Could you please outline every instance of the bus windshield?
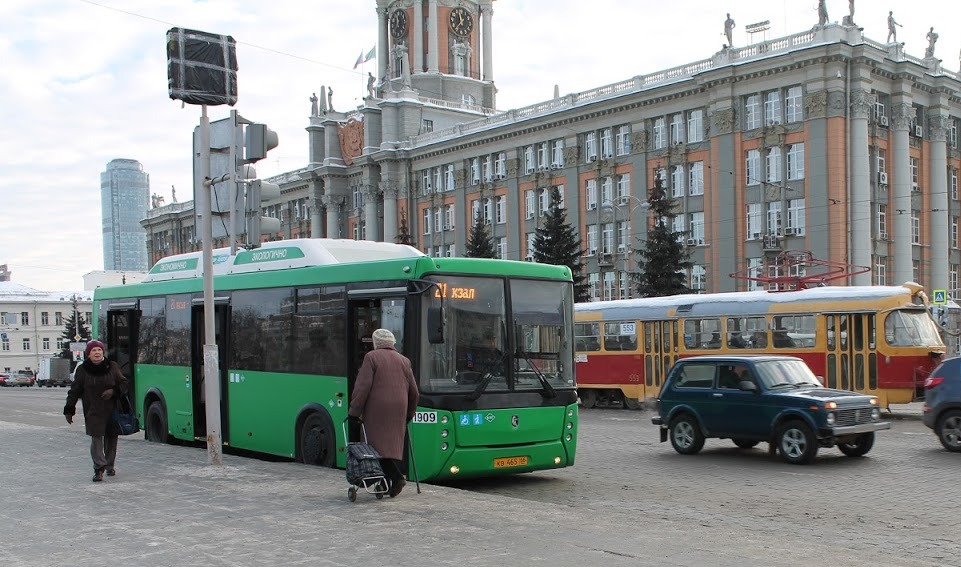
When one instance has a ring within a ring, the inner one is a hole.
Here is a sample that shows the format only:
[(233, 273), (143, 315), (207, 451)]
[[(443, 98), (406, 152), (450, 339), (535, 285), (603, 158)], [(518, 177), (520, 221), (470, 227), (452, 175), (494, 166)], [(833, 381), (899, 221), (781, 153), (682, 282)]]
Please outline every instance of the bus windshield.
[(437, 285), (427, 292), (423, 317), (429, 309), (443, 309), (443, 342), (439, 344), (424, 343), (422, 355), (423, 367), (419, 386), (424, 393), (462, 393), (475, 396), (485, 392), (532, 391), (552, 393), (554, 388), (573, 388), (572, 315), (572, 291), (570, 283), (463, 276), (440, 276), (431, 278)]
[(889, 345), (894, 346), (943, 346), (937, 327), (928, 312), (924, 310), (897, 310), (888, 314), (885, 321), (885, 338)]

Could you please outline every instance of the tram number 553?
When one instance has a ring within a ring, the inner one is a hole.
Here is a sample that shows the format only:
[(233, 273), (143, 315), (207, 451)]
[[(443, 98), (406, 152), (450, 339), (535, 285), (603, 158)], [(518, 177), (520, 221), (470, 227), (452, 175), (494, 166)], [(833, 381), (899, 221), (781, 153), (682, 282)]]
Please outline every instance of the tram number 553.
[(415, 414), (412, 421), (414, 423), (431, 423), (429, 424), (437, 423), (437, 412), (417, 411)]

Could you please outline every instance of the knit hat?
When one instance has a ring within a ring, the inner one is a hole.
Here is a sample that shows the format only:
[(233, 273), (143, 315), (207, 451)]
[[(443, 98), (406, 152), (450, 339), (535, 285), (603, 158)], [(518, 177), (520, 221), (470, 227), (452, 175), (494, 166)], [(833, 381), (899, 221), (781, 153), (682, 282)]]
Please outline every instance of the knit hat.
[(89, 357), (90, 353), (93, 348), (99, 348), (106, 352), (106, 346), (101, 342), (96, 340), (88, 341), (85, 350), (85, 357)]
[(392, 332), (389, 330), (381, 328), (374, 331), (372, 335), (374, 348), (381, 348), (394, 345), (396, 340)]

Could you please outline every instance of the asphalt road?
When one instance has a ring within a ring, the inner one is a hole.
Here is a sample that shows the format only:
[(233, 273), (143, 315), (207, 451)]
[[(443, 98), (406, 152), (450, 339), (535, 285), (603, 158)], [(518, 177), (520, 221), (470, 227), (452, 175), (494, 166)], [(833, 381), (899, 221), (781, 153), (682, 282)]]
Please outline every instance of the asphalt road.
[[(787, 465), (768, 453), (765, 445), (742, 451), (726, 440), (709, 440), (701, 453), (692, 457), (676, 454), (669, 443), (660, 443), (649, 413), (623, 410), (583, 410), (581, 416), (579, 448), (574, 468), (451, 485), (471, 492), (571, 509), (644, 531), (645, 525), (694, 530), (705, 535), (705, 545), (724, 545), (724, 534), (752, 549), (778, 547), (788, 541), (813, 542), (857, 556), (890, 558), (882, 565), (961, 565), (961, 520), (957, 482), (961, 455), (944, 452), (934, 435), (917, 420), (895, 419), (891, 430), (880, 432), (873, 451), (859, 460), (845, 457), (836, 449), (822, 449), (814, 464), (806, 466)], [(60, 413), (66, 390), (0, 389), (0, 421), (47, 427), (68, 427)]]

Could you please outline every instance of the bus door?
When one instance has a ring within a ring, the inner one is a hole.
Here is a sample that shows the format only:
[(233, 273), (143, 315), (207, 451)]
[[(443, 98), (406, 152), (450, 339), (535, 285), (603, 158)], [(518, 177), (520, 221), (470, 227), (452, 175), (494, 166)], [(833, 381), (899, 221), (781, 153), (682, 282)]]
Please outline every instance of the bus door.
[(671, 321), (651, 321), (643, 323), (644, 331), (644, 399), (653, 398), (658, 395), (662, 381), (667, 374), (676, 359), (674, 347), (676, 343), (676, 323)]
[[(348, 334), (347, 349), (348, 405), (353, 389), (354, 383), (365, 356), (373, 347), (372, 333), (379, 328), (389, 329), (394, 335), (396, 340), (395, 349), (404, 354), (405, 316), (407, 287), (348, 290)], [(350, 437), (354, 438), (355, 432), (351, 432)], [(409, 358), (411, 353), (405, 353)]]
[(117, 363), (128, 382), (129, 397), (132, 401), (137, 399), (135, 387), (135, 375), (134, 366), (136, 362), (137, 348), (137, 333), (140, 313), (135, 302), (121, 304), (115, 303), (108, 307), (105, 336), (109, 351), (108, 358)]
[(870, 393), (877, 393), (877, 357), (875, 335), (876, 315), (872, 313), (830, 313), (825, 315), (827, 336), (826, 387)]
[[(203, 298), (194, 298), (191, 316), (191, 370), (191, 389), (194, 431), (194, 439), (205, 439), (207, 434), (206, 425), (206, 401), (204, 363), (205, 324)], [(229, 444), (228, 393), (227, 381), (228, 371), (228, 351), (229, 297), (215, 297), (214, 314), (215, 341), (218, 348), (218, 357), (220, 389), (221, 438), (224, 445)]]

